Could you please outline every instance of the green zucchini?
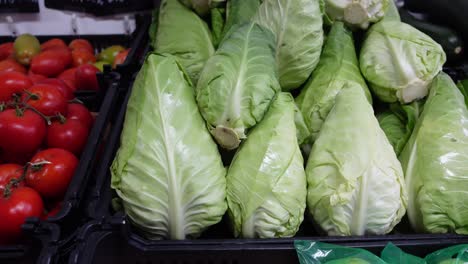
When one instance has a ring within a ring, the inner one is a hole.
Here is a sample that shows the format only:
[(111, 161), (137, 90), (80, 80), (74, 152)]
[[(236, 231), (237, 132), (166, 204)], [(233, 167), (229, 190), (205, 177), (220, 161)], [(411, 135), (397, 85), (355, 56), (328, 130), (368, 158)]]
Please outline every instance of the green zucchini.
[(428, 35), (432, 38), (442, 46), (447, 56), (448, 63), (455, 63), (461, 61), (463, 58), (464, 49), (463, 42), (460, 36), (453, 30), (447, 27), (430, 23), (422, 18), (417, 17), (407, 10), (403, 8), (400, 8), (399, 11), (402, 22), (409, 24)]

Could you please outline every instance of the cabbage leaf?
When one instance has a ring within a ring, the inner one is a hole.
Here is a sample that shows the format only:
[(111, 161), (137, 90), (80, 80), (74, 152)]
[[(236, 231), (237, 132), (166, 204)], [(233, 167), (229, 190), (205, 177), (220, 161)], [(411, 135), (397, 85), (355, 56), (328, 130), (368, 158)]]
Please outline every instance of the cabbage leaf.
[(309, 129), (311, 134), (309, 142), (313, 142), (317, 136), (323, 123), (333, 106), (335, 101), (335, 97), (343, 87), (350, 86), (365, 91), (367, 97), (370, 103), (372, 99), (365, 82), (360, 73), (353, 40), (352, 32), (346, 28), (342, 22), (335, 22), (326, 40), (322, 55), (320, 61), (311, 78), (307, 83), (296, 100), (299, 108), (303, 115), (306, 124)]
[(200, 111), (207, 123), (208, 128), (220, 146), (226, 149), (234, 149), (238, 147), (240, 140), (246, 138), (247, 129), (261, 121), (273, 98), (280, 89), (275, 69), (275, 42), (273, 34), (268, 30), (254, 23), (248, 23), (239, 26), (221, 42), (219, 49), (207, 62), (200, 77), (197, 87), (197, 100)]
[(411, 224), (415, 230), (419, 232), (442, 233), (453, 232), (461, 234), (468, 234), (468, 141), (468, 111), (463, 96), (449, 76), (444, 73), (440, 73), (433, 82), (429, 96), (425, 104), (424, 109), (409, 140), (400, 157), (405, 173), (405, 179), (409, 194), (408, 215)]
[(255, 22), (271, 30), (276, 35), (276, 61), (279, 74), (279, 79), (282, 90), (287, 91), (300, 87), (307, 79), (318, 64), (323, 43), (324, 35), (322, 27), (323, 23), (320, 8), (319, 1), (301, 0), (264, 0), (254, 18)]
[(289, 93), (280, 93), (272, 104), (264, 118), (250, 133), (248, 138), (241, 146), (236, 154), (227, 174), (227, 189), (228, 213), (233, 224), (235, 236), (240, 236), (246, 238), (256, 238), (291, 237), (296, 233), (303, 219), (306, 202), (306, 181), (302, 158), (297, 140), (294, 119), (294, 100)]
[(165, 0), (161, 4), (161, 8), (159, 14), (159, 19), (157, 35), (152, 45), (155, 51), (159, 53), (168, 53), (176, 56), (190, 77), (191, 81), (196, 85), (197, 81), (206, 61), (214, 54), (214, 49), (210, 31), (206, 23), (193, 12), (177, 1)]
[(405, 212), (407, 200), (402, 169), (393, 149), (373, 114), (373, 110), (362, 90), (351, 87), (344, 87), (336, 97), (336, 103), (326, 120), (312, 148), (306, 168), (308, 187), (307, 204), (311, 215), (318, 224), (330, 235), (360, 235), (371, 234), (382, 235), (390, 232), (401, 219)]
[(121, 199), (125, 212), (133, 223), (150, 239), (180, 239), (197, 237), (206, 228), (220, 221), (227, 208), (225, 171), (216, 145), (212, 139), (197, 108), (193, 90), (188, 79), (184, 74), (181, 67), (173, 56), (163, 56), (152, 54), (147, 58), (134, 83), (128, 105), (123, 130), (121, 136), (121, 144), (111, 168), (112, 176), (112, 187)]

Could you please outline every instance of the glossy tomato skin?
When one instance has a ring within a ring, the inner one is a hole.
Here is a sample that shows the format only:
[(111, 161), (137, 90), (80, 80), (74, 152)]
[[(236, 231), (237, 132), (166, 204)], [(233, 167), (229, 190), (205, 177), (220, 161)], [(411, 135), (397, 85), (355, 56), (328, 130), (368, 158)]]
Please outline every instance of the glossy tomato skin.
[(88, 53), (94, 54), (94, 49), (91, 43), (88, 41), (84, 39), (75, 39), (69, 43), (69, 48), (73, 50), (80, 49), (84, 49), (88, 51), (90, 52)]
[(14, 43), (12, 42), (8, 42), (6, 43), (0, 44), (0, 60), (3, 60), (13, 56), (14, 50)]
[(10, 58), (0, 61), (0, 72), (7, 72), (12, 71), (19, 72), (25, 74), (26, 74), (27, 71), (25, 67), (17, 62), (13, 59), (11, 58)]
[(13, 243), (20, 239), (22, 234), (21, 227), (27, 218), (32, 217), (40, 217), (44, 209), (44, 205), (41, 197), (38, 192), (31, 188), (27, 187), (21, 187), (13, 190), (9, 197), (0, 197), (0, 243)]
[(45, 84), (54, 86), (62, 93), (63, 97), (67, 100), (71, 100), (75, 97), (73, 92), (71, 88), (63, 81), (57, 78), (48, 78), (37, 83), (40, 84)]
[(30, 70), (29, 70), (27, 75), (33, 83), (34, 84), (36, 84), (48, 78), (49, 77), (47, 77), (43, 75), (34, 73)]
[(41, 50), (44, 51), (49, 49), (62, 48), (68, 48), (68, 47), (65, 42), (61, 39), (57, 38), (53, 38), (41, 44)]
[(73, 92), (77, 90), (76, 79), (76, 72), (77, 68), (70, 68), (61, 73), (57, 78), (65, 82)]
[[(8, 164), (1, 164), (0, 167), (0, 196), (3, 196), (5, 188), (10, 182), (13, 178), (19, 180), (21, 177), (24, 171), (23, 167), (17, 164), (14, 164), (10, 163)], [(18, 183), (15, 187), (20, 187), (24, 186), (24, 181), (22, 181)]]
[(88, 131), (92, 126), (94, 121), (93, 117), (91, 113), (86, 106), (83, 105), (78, 103), (70, 103), (69, 102), (67, 111), (68, 113), (66, 117), (69, 120), (77, 120), (79, 121), (88, 128)]
[(73, 153), (79, 157), (87, 141), (88, 133), (88, 127), (84, 124), (82, 124), (79, 120), (73, 119), (68, 119), (63, 122), (58, 121), (53, 121), (51, 125), (48, 127), (47, 136), (47, 146), (51, 148), (59, 148), (67, 150)]
[(89, 50), (81, 48), (77, 49), (73, 49), (72, 53), (73, 62), (72, 63), (74, 67), (77, 67), (84, 64), (94, 64), (92, 63), (96, 62), (96, 58), (93, 53), (90, 53)]
[(50, 49), (40, 53), (32, 58), (31, 65), (31, 71), (37, 74), (40, 74), (49, 77), (54, 77), (58, 75), (64, 71), (71, 62), (72, 60), (71, 52), (67, 49)]
[(29, 77), (22, 73), (18, 72), (2, 72), (0, 75), (0, 101), (7, 101), (11, 100), (14, 94), (20, 94), (31, 87), (33, 84)]
[(15, 109), (8, 109), (0, 113), (0, 149), (7, 154), (10, 152), (17, 154), (29, 154), (33, 153), (41, 146), (46, 134), (46, 123), (41, 116), (31, 110), (25, 110), (22, 116), (18, 116)]
[(47, 84), (34, 84), (28, 91), (29, 93), (34, 95), (36, 98), (31, 97), (29, 94), (23, 93), (22, 100), (26, 102), (26, 104), (32, 107), (40, 112), (46, 116), (55, 116), (59, 114), (66, 116), (67, 114), (67, 101), (59, 90), (56, 86)]
[(39, 192), (43, 197), (52, 199), (63, 197), (73, 176), (79, 161), (70, 151), (57, 148), (51, 148), (39, 152), (31, 159), (31, 163), (35, 163), (47, 161), (50, 164), (44, 164), (37, 168), (28, 170), (26, 174), (26, 184)]
[(119, 53), (117, 55), (114, 60), (112, 68), (113, 67), (115, 69), (117, 65), (122, 64), (125, 62), (126, 58), (128, 55), (130, 51), (130, 49), (126, 49), (126, 50)]
[(95, 91), (99, 90), (99, 86), (96, 74), (97, 73), (99, 72), (99, 69), (93, 65), (89, 64), (86, 64), (79, 66), (76, 71), (76, 77), (77, 89), (80, 90), (95, 90)]

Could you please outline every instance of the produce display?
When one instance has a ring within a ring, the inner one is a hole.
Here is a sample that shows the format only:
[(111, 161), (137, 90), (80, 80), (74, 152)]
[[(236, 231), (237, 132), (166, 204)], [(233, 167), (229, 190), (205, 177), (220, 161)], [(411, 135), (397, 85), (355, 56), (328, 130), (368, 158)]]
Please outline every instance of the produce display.
[[(0, 220), (0, 245), (18, 243), (22, 237), (21, 226), (29, 216), (44, 219), (55, 216), (60, 210), (62, 201), (73, 177), (94, 122), (95, 115), (75, 95), (75, 90), (99, 90), (96, 73), (101, 71), (91, 64), (96, 61), (95, 50), (89, 41), (82, 39), (76, 39), (67, 44), (62, 40), (57, 38), (46, 41), (41, 44), (37, 38), (29, 34), (24, 34), (17, 37), (13, 43), (5, 43), (0, 46), (1, 53), (0, 82)], [(120, 46), (113, 46), (102, 51), (97, 57), (112, 65), (126, 50)]]
[[(324, 234), (341, 236), (383, 235), (391, 233), (406, 215), (415, 233), (468, 233), (468, 182), (466, 168), (467, 112), (465, 83), (456, 84), (441, 70), (447, 58), (444, 49), (432, 37), (401, 21), (394, 1), (294, 1), (290, 0), (238, 1), (162, 1), (160, 12), (155, 12), (150, 32), (154, 53), (148, 56), (135, 82), (128, 106), (119, 150), (112, 166), (112, 185), (121, 201), (121, 207), (144, 236), (151, 239), (181, 239), (198, 237), (202, 231), (219, 222), (225, 213), (234, 237), (246, 238), (271, 238), (295, 236), (306, 214)], [(365, 29), (362, 39), (354, 36)], [(234, 154), (232, 159), (225, 157), (227, 153)], [(226, 169), (220, 167), (221, 156)]]

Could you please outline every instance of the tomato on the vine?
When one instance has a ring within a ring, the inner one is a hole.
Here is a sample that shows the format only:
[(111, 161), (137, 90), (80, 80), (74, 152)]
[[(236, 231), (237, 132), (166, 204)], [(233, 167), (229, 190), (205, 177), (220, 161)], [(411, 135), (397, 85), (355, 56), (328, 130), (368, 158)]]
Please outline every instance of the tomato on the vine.
[(44, 84), (37, 84), (28, 89), (28, 93), (23, 93), (22, 99), (26, 104), (35, 109), (41, 113), (46, 116), (54, 116), (59, 114), (66, 115), (67, 113), (67, 101), (58, 88), (52, 85)]
[(26, 74), (27, 71), (25, 67), (14, 60), (14, 59), (9, 58), (1, 61), (0, 62), (0, 72), (4, 72), (13, 71), (20, 72)]
[(12, 42), (8, 42), (6, 43), (0, 44), (0, 60), (3, 60), (13, 56), (14, 50), (14, 43)]
[(73, 92), (71, 88), (63, 81), (59, 79), (55, 78), (49, 78), (36, 83), (39, 84), (43, 84), (52, 85), (56, 87), (62, 94), (66, 100), (71, 100), (75, 97)]
[(32, 154), (41, 146), (46, 134), (46, 122), (41, 116), (31, 110), (20, 111), (15, 109), (8, 109), (0, 113), (0, 149), (8, 155), (9, 151), (16, 154)]
[(61, 39), (57, 38), (53, 38), (41, 44), (41, 50), (44, 51), (49, 49), (62, 48), (68, 48), (65, 42)]
[(64, 195), (73, 176), (79, 161), (72, 153), (66, 150), (57, 148), (51, 148), (39, 152), (31, 159), (30, 163), (32, 164), (30, 168), (28, 168), (26, 175), (26, 184), (39, 192), (44, 198), (60, 198)]
[(11, 192), (0, 197), (0, 243), (11, 243), (16, 241), (21, 238), (22, 233), (21, 228), (27, 218), (32, 217), (40, 217), (43, 212), (44, 207), (42, 199), (38, 192), (31, 188), (27, 187), (21, 187), (11, 190)]
[(71, 41), (69, 45), (69, 48), (73, 50), (80, 49), (85, 49), (91, 53), (94, 54), (94, 49), (91, 43), (88, 41), (84, 39), (75, 39)]
[(0, 167), (0, 196), (2, 196), (5, 189), (10, 182), (14, 179), (18, 180), (16, 181), (18, 182), (11, 186), (15, 187), (19, 187), (24, 186), (24, 181), (20, 181), (24, 171), (23, 167), (17, 164), (1, 164)]
[(33, 85), (32, 81), (24, 74), (19, 72), (2, 72), (0, 75), (0, 101), (7, 101), (11, 100), (14, 94), (21, 94), (25, 90), (29, 88)]
[(51, 125), (48, 127), (47, 136), (47, 146), (53, 148), (61, 148), (69, 151), (73, 153), (78, 156), (80, 155), (87, 141), (88, 133), (88, 127), (84, 124), (82, 124), (79, 120), (73, 119), (65, 119), (53, 121)]
[(90, 53), (89, 50), (81, 48), (77, 49), (72, 50), (73, 66), (75, 66), (76, 67), (84, 64), (88, 64), (96, 62), (96, 58), (93, 53)]
[(63, 81), (70, 87), (73, 92), (77, 89), (76, 80), (76, 72), (77, 68), (70, 68), (61, 73), (57, 78)]
[(89, 129), (92, 127), (94, 120), (92, 115), (88, 109), (87, 107), (82, 104), (78, 103), (69, 103), (68, 106), (68, 113), (66, 117), (68, 119), (77, 120), (79, 121)]

